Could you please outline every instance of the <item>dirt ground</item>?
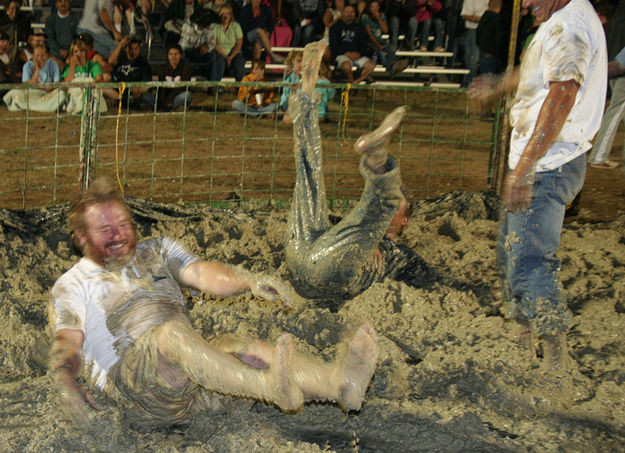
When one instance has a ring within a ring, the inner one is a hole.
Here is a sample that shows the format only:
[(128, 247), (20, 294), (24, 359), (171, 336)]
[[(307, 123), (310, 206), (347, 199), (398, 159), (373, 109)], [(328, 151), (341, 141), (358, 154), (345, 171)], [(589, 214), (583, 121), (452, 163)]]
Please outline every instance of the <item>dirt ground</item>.
[[(424, 289), (389, 280), (376, 284), (352, 301), (321, 306), (295, 296), (293, 306), (269, 303), (246, 296), (221, 300), (202, 294), (188, 294), (188, 311), (194, 325), (205, 337), (230, 331), (273, 341), (285, 330), (297, 338), (297, 348), (331, 360), (342, 330), (364, 318), (378, 331), (380, 351), (378, 366), (361, 411), (347, 414), (331, 403), (308, 403), (298, 414), (285, 414), (266, 404), (233, 401), (220, 410), (197, 414), (187, 425), (143, 433), (130, 427), (113, 404), (96, 391), (98, 406), (86, 430), (80, 431), (60, 413), (47, 369), (50, 338), (49, 290), (56, 279), (77, 261), (65, 227), (65, 206), (24, 211), (0, 209), (0, 266), (2, 274), (0, 302), (0, 452), (126, 452), (147, 451), (170, 452), (305, 452), (309, 451), (364, 452), (584, 452), (625, 451), (625, 181), (622, 171), (589, 168), (577, 215), (566, 219), (561, 245), (562, 281), (575, 320), (568, 335), (573, 365), (571, 372), (559, 373), (542, 371), (540, 346), (536, 355), (517, 346), (500, 312), (501, 302), (492, 298), (488, 289), (496, 285), (495, 246), (498, 211), (498, 196), (470, 187), (418, 202), (415, 214), (400, 241), (417, 251), (440, 272), (464, 283), (460, 290), (438, 283)], [(230, 210), (130, 199), (141, 238), (173, 236), (199, 256), (285, 277), (283, 242), (287, 210), (274, 204)], [(434, 162), (425, 155), (402, 168), (405, 182), (417, 189), (423, 162)], [(623, 162), (620, 152), (623, 136), (619, 132), (611, 158)], [(20, 168), (24, 160), (5, 155), (3, 166)], [(352, 188), (358, 176), (343, 176)], [(485, 164), (483, 152), (476, 159), (476, 168)], [(484, 181), (484, 170), (478, 170), (475, 180)], [(46, 141), (42, 131), (31, 139)], [(350, 134), (357, 136), (363, 128), (356, 126)], [(64, 161), (68, 166), (73, 181), (76, 169)], [(11, 173), (6, 172), (1, 183), (6, 185)], [(285, 161), (292, 158), (286, 145)], [(112, 135), (110, 125), (102, 133)]]
[[(85, 431), (79, 431), (60, 413), (47, 371), (47, 360), (51, 334), (48, 309), (48, 292), (53, 282), (79, 258), (72, 251), (64, 225), (64, 207), (24, 212), (2, 210), (0, 223), (2, 275), (0, 348), (0, 451), (205, 452), (271, 451), (404, 452), (503, 452), (578, 452), (625, 451), (625, 305), (625, 215), (608, 222), (570, 222), (565, 226), (560, 254), (563, 261), (562, 279), (575, 320), (569, 335), (574, 368), (568, 373), (543, 372), (540, 358), (521, 348), (511, 339), (510, 328), (499, 312), (500, 304), (484, 291), (496, 282), (494, 249), (496, 232), (497, 196), (477, 193), (457, 192), (419, 204), (402, 240), (443, 273), (467, 284), (458, 290), (439, 283), (427, 288), (415, 288), (390, 280), (376, 284), (352, 301), (323, 307), (297, 297), (292, 307), (260, 301), (250, 296), (219, 300), (201, 294), (188, 296), (188, 308), (195, 327), (207, 337), (229, 331), (273, 341), (285, 330), (297, 338), (297, 348), (331, 359), (343, 328), (365, 318), (379, 333), (380, 359), (362, 410), (347, 414), (330, 403), (308, 403), (298, 414), (285, 414), (261, 403), (228, 405), (222, 410), (197, 414), (188, 425), (144, 433), (129, 427), (111, 401), (96, 393), (99, 410)], [(130, 200), (141, 238), (168, 236), (178, 239), (197, 255), (285, 276), (282, 247), (287, 210), (276, 208), (231, 211)]]

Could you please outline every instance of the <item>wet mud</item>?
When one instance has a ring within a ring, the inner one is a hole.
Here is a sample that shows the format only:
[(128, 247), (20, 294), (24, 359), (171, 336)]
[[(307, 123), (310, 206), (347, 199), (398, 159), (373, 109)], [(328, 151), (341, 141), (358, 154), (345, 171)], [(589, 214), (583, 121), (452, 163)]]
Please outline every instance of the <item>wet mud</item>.
[[(380, 360), (362, 410), (346, 414), (333, 404), (307, 404), (298, 414), (285, 414), (265, 404), (224, 398), (224, 408), (198, 414), (188, 424), (145, 433), (129, 426), (113, 403), (94, 391), (99, 408), (83, 432), (74, 427), (59, 411), (47, 367), (52, 327), (49, 321), (49, 290), (56, 279), (77, 260), (65, 227), (65, 208), (21, 212), (0, 210), (1, 270), (0, 321), (0, 451), (207, 452), (271, 451), (278, 452), (421, 452), (625, 451), (625, 216), (607, 223), (566, 223), (559, 256), (563, 259), (562, 280), (575, 321), (568, 335), (573, 365), (571, 372), (550, 372), (542, 370), (539, 346), (536, 355), (514, 343), (509, 325), (500, 314), (501, 301), (492, 298), (489, 289), (496, 283), (495, 250), (498, 201), (490, 195), (459, 192), (419, 204), (401, 240), (419, 252), (440, 272), (461, 284), (436, 283), (424, 289), (389, 280), (377, 283), (358, 297), (343, 303), (327, 300), (319, 303), (295, 297), (292, 306), (261, 301), (249, 296), (224, 299), (188, 292), (188, 307), (194, 326), (207, 337), (228, 331), (274, 341), (284, 330), (294, 335), (297, 348), (332, 359), (342, 330), (361, 319), (369, 321), (379, 334)], [(262, 209), (228, 211), (130, 200), (140, 238), (167, 236), (177, 238), (199, 256), (284, 276), (283, 240), (288, 210), (269, 206)]]

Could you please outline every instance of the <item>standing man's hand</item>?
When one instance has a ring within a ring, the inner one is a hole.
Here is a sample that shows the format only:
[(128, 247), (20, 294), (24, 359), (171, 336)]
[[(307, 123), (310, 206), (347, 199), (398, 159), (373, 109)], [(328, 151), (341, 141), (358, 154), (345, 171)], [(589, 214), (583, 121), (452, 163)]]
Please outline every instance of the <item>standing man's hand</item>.
[(513, 213), (518, 213), (529, 209), (531, 203), (533, 182), (535, 178), (535, 173), (531, 172), (528, 174), (517, 174), (516, 170), (509, 173), (504, 180), (502, 197), (502, 201), (506, 210)]

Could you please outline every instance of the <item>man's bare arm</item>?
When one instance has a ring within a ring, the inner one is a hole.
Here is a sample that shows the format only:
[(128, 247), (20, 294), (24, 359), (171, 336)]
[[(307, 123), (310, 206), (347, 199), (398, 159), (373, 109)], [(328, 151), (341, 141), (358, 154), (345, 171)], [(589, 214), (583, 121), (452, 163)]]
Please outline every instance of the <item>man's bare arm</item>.
[(107, 9), (105, 7), (99, 11), (98, 15), (103, 24), (113, 35), (116, 41), (120, 41), (123, 37), (120, 32), (118, 32), (114, 25), (110, 15)]
[(502, 200), (509, 211), (518, 212), (529, 208), (531, 200), (531, 189), (534, 179), (537, 163), (546, 153), (553, 144), (562, 129), (569, 114), (574, 105), (579, 86), (577, 82), (573, 80), (561, 82), (551, 82), (548, 94), (541, 107), (534, 129), (515, 169), (509, 173), (504, 182)]

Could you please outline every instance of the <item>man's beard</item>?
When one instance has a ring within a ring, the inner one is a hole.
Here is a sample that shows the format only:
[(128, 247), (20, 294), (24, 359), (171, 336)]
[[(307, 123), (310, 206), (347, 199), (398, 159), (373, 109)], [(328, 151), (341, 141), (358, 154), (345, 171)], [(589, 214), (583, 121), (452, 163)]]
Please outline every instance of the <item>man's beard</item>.
[(133, 258), (136, 248), (136, 240), (128, 241), (128, 246), (129, 248), (128, 253), (123, 256), (111, 256), (107, 255), (97, 248), (92, 246), (90, 241), (86, 242), (83, 248), (83, 254), (90, 259), (108, 269), (112, 269), (122, 267), (128, 264)]

